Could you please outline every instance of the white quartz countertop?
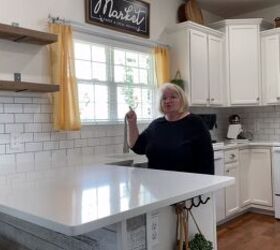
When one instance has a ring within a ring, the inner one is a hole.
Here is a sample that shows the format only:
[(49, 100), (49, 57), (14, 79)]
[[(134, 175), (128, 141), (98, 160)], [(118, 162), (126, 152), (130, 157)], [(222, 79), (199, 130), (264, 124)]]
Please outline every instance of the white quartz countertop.
[(0, 212), (10, 215), (67, 235), (79, 235), (138, 215), (188, 199), (195, 196), (217, 190), (234, 183), (234, 178), (226, 177), (164, 171), (140, 168), (122, 167), (85, 162), (83, 164), (69, 165), (58, 168), (53, 167), (48, 170), (39, 170), (25, 174), (25, 180), (10, 182), (0, 186)]

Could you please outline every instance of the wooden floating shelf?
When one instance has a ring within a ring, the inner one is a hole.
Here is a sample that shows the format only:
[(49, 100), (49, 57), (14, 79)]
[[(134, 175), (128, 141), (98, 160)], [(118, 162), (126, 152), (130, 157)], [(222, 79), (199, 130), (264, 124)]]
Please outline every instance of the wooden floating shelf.
[(16, 42), (27, 43), (41, 45), (45, 45), (53, 43), (57, 41), (57, 35), (52, 33), (37, 31), (20, 27), (12, 26), (13, 25), (0, 24), (0, 39), (4, 39)]
[(44, 84), (28, 82), (24, 82), (6, 81), (0, 80), (0, 91), (6, 91), (25, 92), (55, 92), (59, 91), (59, 85), (53, 84)]

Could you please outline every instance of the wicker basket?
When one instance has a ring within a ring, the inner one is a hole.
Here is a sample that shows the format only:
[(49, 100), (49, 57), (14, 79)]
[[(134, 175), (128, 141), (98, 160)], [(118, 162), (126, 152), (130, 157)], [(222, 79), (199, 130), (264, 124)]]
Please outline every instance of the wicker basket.
[(188, 20), (191, 21), (201, 24), (204, 24), (203, 17), (201, 10), (196, 0), (185, 0), (185, 3), (181, 4), (178, 9), (177, 15), (178, 19), (178, 22), (183, 22)]

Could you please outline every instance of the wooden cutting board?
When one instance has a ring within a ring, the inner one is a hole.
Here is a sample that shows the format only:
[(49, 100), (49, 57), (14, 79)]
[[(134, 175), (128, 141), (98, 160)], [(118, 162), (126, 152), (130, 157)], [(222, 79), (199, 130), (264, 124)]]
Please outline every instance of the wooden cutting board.
[(196, 0), (186, 0), (185, 9), (186, 20), (193, 21), (200, 24), (204, 24), (204, 22), (201, 10)]

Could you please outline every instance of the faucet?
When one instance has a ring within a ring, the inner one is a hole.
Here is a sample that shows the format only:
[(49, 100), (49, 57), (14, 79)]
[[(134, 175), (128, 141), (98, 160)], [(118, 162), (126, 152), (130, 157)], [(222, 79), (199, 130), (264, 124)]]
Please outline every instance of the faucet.
[(125, 115), (124, 122), (124, 134), (123, 149), (123, 153), (129, 153), (129, 148), (127, 140), (127, 118)]

